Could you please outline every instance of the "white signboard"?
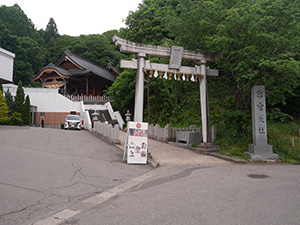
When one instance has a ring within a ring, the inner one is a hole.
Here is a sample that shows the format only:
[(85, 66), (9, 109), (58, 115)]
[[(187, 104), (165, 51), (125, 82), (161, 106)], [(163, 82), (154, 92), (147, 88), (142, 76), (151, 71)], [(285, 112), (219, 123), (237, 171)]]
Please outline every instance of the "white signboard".
[(126, 141), (126, 145), (124, 154), (124, 158), (127, 158), (127, 163), (130, 164), (147, 164), (147, 160), (148, 138), (148, 123), (134, 122), (128, 122), (127, 136)]

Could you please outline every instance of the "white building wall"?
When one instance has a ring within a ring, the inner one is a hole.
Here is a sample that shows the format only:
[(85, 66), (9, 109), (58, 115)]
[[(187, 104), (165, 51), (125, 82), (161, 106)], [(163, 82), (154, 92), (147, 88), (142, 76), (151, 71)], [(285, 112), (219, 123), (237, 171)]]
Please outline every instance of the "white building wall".
[[(75, 111), (80, 113), (81, 120), (83, 120), (83, 125), (85, 129), (91, 129), (92, 125), (91, 120), (89, 114), (85, 109), (83, 102), (74, 102), (63, 96), (58, 93), (58, 89), (40, 88), (23, 88), (25, 95), (29, 95), (30, 100), (30, 104), (37, 107), (35, 112), (43, 112), (48, 113), (46, 112), (52, 113), (50, 112), (59, 113), (68, 113), (72, 111)], [(17, 89), (17, 85), (9, 84), (4, 84), (3, 87), (5, 93), (9, 89), (12, 95), (15, 96)]]
[[(82, 110), (82, 106), (81, 102), (74, 102), (66, 98), (58, 93), (58, 89), (38, 88), (23, 88), (24, 90), (25, 96), (29, 94), (30, 100), (30, 104), (37, 107), (37, 112), (68, 112), (72, 111), (81, 112)], [(5, 93), (9, 88), (12, 95), (12, 96), (16, 96), (17, 87), (16, 85), (10, 84), (4, 84), (3, 87)]]
[(13, 80), (13, 65), (15, 54), (12, 53), (2, 48), (0, 48), (0, 78), (7, 81), (12, 82)]
[(30, 100), (31, 105), (37, 106), (37, 111), (40, 112), (68, 112), (73, 111), (80, 112), (82, 108), (80, 102), (73, 102), (65, 97), (59, 94), (57, 89), (35, 88), (24, 88), (25, 95), (29, 94)]

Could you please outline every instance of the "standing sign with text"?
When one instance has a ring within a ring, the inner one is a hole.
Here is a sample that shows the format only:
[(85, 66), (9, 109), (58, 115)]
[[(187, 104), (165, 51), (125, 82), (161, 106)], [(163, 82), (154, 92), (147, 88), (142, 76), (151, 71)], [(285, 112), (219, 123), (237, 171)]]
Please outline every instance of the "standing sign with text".
[(127, 163), (130, 164), (147, 164), (147, 160), (148, 138), (148, 123), (134, 122), (128, 122), (127, 136), (125, 154), (127, 157)]

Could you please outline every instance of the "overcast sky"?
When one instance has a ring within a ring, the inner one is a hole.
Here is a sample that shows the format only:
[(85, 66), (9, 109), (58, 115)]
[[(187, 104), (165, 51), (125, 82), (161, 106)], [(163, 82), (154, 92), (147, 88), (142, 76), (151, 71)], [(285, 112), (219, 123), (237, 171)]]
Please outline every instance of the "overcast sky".
[(60, 35), (66, 34), (72, 36), (78, 36), (81, 34), (101, 34), (106, 31), (125, 27), (124, 19), (128, 16), (129, 11), (136, 11), (140, 2), (141, 4), (143, 0), (64, 0), (1, 0), (0, 5), (12, 6), (16, 3), (20, 6), (27, 16), (35, 25), (37, 29), (43, 29), (45, 30), (51, 16), (53, 18), (56, 24)]

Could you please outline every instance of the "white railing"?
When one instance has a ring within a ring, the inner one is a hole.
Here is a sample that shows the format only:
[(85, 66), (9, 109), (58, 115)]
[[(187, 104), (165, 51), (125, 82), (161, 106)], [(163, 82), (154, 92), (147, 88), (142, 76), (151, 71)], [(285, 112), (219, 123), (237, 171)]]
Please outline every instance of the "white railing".
[(65, 95), (67, 96), (64, 96), (73, 101), (83, 101), (85, 103), (100, 103), (102, 104), (108, 102), (112, 102), (112, 99), (108, 96), (103, 96), (95, 95), (97, 96), (87, 95)]
[[(193, 125), (187, 128), (172, 128), (171, 125), (168, 124), (164, 127), (160, 127), (157, 123), (155, 126), (151, 124), (150, 124), (148, 128), (148, 138), (152, 139), (166, 142), (171, 141), (176, 141), (176, 133), (178, 132), (191, 131), (198, 132), (202, 132), (202, 128), (198, 128)], [(216, 127), (215, 125), (212, 125), (210, 131), (211, 129), (211, 140), (213, 141), (215, 140), (217, 136)]]

